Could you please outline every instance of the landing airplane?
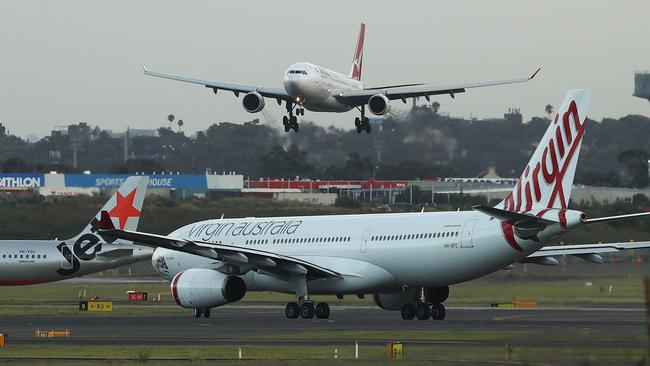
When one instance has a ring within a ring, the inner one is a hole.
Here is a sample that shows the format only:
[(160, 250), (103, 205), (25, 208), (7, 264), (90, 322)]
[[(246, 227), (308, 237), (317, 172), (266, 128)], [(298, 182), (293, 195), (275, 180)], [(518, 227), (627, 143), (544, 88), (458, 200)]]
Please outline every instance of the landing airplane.
[(316, 112), (347, 112), (354, 108), (359, 110), (361, 117), (355, 117), (355, 126), (358, 133), (371, 131), (369, 120), (365, 115), (365, 105), (374, 115), (384, 115), (390, 111), (390, 100), (401, 99), (405, 104), (407, 98), (424, 97), (429, 101), (431, 95), (448, 94), (452, 97), (471, 88), (526, 82), (534, 78), (539, 69), (529, 77), (500, 81), (476, 82), (444, 86), (420, 83), (385, 86), (366, 88), (361, 81), (365, 24), (361, 24), (350, 73), (345, 75), (308, 62), (301, 62), (291, 65), (284, 75), (283, 88), (276, 88), (197, 79), (149, 70), (143, 65), (145, 75), (204, 85), (216, 94), (218, 90), (232, 91), (238, 98), (240, 92), (245, 94), (242, 100), (243, 109), (250, 113), (260, 112), (265, 106), (265, 98), (276, 99), (279, 106), (285, 101), (287, 114), (283, 119), (285, 132), (293, 131), (298, 132), (299, 128), (296, 115), (304, 115), (305, 109)]
[(559, 246), (544, 246), (550, 241), (579, 226), (649, 215), (644, 213), (588, 219), (585, 213), (567, 208), (571, 191), (581, 143), (584, 136), (591, 90), (570, 90), (558, 113), (549, 126), (514, 188), (502, 202), (495, 207), (477, 206), (468, 211), (225, 219), (209, 220), (186, 225), (166, 236), (114, 228), (108, 214), (103, 214), (100, 224), (100, 235), (136, 241), (156, 248), (152, 257), (152, 264), (162, 276), (171, 281), (172, 296), (179, 306), (195, 309), (195, 316), (210, 316), (210, 309), (242, 299), (247, 291), (274, 291), (295, 294), (299, 301), (286, 304), (285, 315), (289, 318), (329, 318), (328, 303), (311, 301), (311, 295), (328, 294), (374, 294), (375, 303), (382, 309), (401, 311), (402, 319), (444, 319), (446, 312), (443, 302), (448, 298), (450, 285), (472, 280), (500, 270), (516, 263), (558, 264), (553, 256), (572, 255), (594, 262), (602, 262), (601, 253), (650, 247), (650, 242)]
[(121, 229), (136, 230), (149, 178), (145, 176), (127, 178), (123, 184), (83, 230), (75, 237), (65, 240), (0, 240), (0, 286), (9, 286), (39, 284), (77, 277), (151, 258), (153, 251), (150, 247), (143, 247), (120, 241), (105, 241), (97, 235), (100, 213), (107, 212), (109, 219), (116, 219)]

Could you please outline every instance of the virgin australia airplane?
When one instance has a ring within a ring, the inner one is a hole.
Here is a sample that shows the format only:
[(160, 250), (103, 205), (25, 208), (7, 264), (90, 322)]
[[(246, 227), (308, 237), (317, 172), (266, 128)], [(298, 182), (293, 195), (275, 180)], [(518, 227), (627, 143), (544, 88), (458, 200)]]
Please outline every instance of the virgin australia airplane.
[(384, 115), (390, 111), (390, 100), (400, 99), (406, 104), (406, 98), (424, 97), (429, 101), (431, 95), (448, 94), (453, 96), (470, 88), (525, 82), (531, 80), (539, 69), (531, 77), (498, 81), (465, 83), (453, 85), (407, 84), (366, 88), (361, 81), (365, 24), (362, 23), (360, 29), (350, 73), (345, 75), (308, 62), (301, 62), (291, 65), (284, 75), (283, 88), (275, 88), (196, 79), (183, 76), (152, 71), (143, 66), (146, 75), (203, 85), (213, 90), (215, 94), (220, 90), (232, 91), (237, 97), (241, 93), (246, 93), (241, 102), (246, 112), (255, 113), (260, 112), (265, 106), (265, 98), (276, 99), (279, 105), (284, 101), (286, 105), (287, 115), (283, 117), (283, 123), (286, 133), (292, 129), (298, 133), (299, 127), (296, 115), (304, 115), (305, 109), (316, 112), (347, 112), (354, 108), (358, 109), (362, 116), (355, 118), (355, 126), (358, 133), (372, 131), (365, 113), (366, 104), (371, 112), (376, 115)]
[(227, 219), (208, 220), (183, 226), (167, 236), (117, 229), (107, 213), (102, 214), (100, 235), (136, 241), (156, 248), (151, 261), (161, 275), (171, 281), (171, 293), (178, 306), (195, 309), (195, 316), (209, 316), (211, 308), (240, 300), (247, 291), (276, 291), (294, 294), (299, 301), (287, 303), (285, 314), (289, 318), (329, 318), (329, 307), (325, 302), (314, 303), (310, 296), (322, 294), (374, 294), (375, 303), (382, 309), (400, 311), (403, 319), (444, 319), (446, 312), (443, 303), (449, 295), (449, 285), (472, 280), (500, 270), (516, 263), (558, 264), (553, 255), (573, 255), (595, 262), (603, 262), (599, 254), (626, 249), (650, 247), (650, 243), (624, 244), (620, 243), (561, 246), (544, 246), (550, 241), (578, 226), (647, 215), (643, 213), (588, 219), (585, 213), (567, 208), (581, 143), (584, 136), (587, 111), (591, 96), (591, 90), (570, 90), (511, 193), (496, 207), (476, 206), (471, 211)]
[(117, 220), (119, 228), (136, 231), (149, 178), (141, 175), (140, 177), (129, 177), (83, 230), (76, 236), (67, 240), (0, 240), (0, 285), (29, 285), (56, 281), (89, 274), (151, 258), (153, 250), (149, 247), (143, 247), (115, 240), (105, 241), (97, 235), (100, 212), (106, 212), (108, 216)]

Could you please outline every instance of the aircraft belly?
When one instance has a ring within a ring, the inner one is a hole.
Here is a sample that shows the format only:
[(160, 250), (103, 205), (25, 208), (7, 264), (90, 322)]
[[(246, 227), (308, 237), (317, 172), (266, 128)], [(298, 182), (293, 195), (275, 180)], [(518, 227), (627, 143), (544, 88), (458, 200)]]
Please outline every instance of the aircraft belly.
[(321, 101), (317, 101), (311, 102), (307, 99), (303, 104), (306, 109), (310, 111), (319, 112), (347, 112), (353, 108), (348, 105), (341, 103), (333, 97), (329, 96)]
[[(327, 265), (326, 267), (342, 274), (342, 278), (325, 278), (308, 281), (307, 285), (310, 294), (366, 293), (373, 292), (390, 292), (397, 291), (401, 288), (393, 275), (384, 269), (371, 263), (350, 259), (335, 257), (330, 258), (320, 257), (300, 256), (303, 259), (322, 266)], [(249, 291), (272, 291), (288, 293), (292, 293), (289, 282), (263, 273), (250, 272), (243, 276)]]

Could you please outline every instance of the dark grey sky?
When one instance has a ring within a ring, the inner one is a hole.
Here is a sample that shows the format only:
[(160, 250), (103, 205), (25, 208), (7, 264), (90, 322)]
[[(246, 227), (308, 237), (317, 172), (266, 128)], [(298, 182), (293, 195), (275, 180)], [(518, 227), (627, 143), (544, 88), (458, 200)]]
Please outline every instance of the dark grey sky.
[[(592, 118), (650, 113), (650, 103), (633, 97), (633, 71), (649, 69), (650, 1), (551, 0), (543, 1), (336, 1), (320, 2), (298, 1), (48, 1), (0, 1), (0, 120), (12, 133), (45, 135), (56, 126), (84, 121), (117, 131), (127, 128), (155, 128), (165, 124), (169, 112), (185, 120), (186, 131), (204, 129), (215, 121), (244, 121), (256, 118), (279, 118), (284, 111), (273, 102), (267, 103), (266, 114), (250, 115), (242, 110), (240, 100), (225, 92), (215, 96), (203, 87), (142, 76), (141, 59), (152, 69), (217, 80), (281, 87), (282, 74), (292, 62), (309, 61), (347, 74), (360, 21), (367, 23), (363, 79), (368, 86), (414, 82), (447, 83), (501, 79), (528, 75), (541, 65), (539, 78), (528, 84), (473, 90), (453, 100), (446, 96), (437, 97), (444, 111), (457, 116), (498, 117), (510, 107), (520, 107), (525, 118), (544, 114), (545, 104), (559, 105), (568, 88), (593, 87)], [(353, 127), (354, 111), (339, 115), (308, 112), (305, 118), (329, 125)], [(404, 108), (399, 101), (392, 108)]]

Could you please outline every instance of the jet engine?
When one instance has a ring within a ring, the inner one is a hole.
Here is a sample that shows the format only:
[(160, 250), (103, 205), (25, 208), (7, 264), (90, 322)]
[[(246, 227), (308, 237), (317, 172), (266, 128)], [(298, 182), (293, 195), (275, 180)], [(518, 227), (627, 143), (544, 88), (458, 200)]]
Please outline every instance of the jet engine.
[(371, 112), (376, 115), (383, 115), (389, 112), (391, 108), (390, 101), (385, 95), (381, 94), (376, 94), (371, 97), (368, 102), (368, 107)]
[(263, 97), (257, 92), (249, 92), (243, 97), (242, 102), (243, 107), (247, 112), (251, 113), (255, 113), (259, 112), (263, 109), (265, 105), (265, 101)]
[(171, 285), (171, 290), (173, 298), (178, 305), (185, 308), (200, 308), (198, 309), (212, 308), (238, 301), (243, 298), (246, 292), (246, 285), (242, 278), (235, 276), (230, 276), (214, 270), (194, 268), (178, 273), (173, 279)]
[(374, 303), (380, 308), (384, 310), (401, 310), (405, 304), (411, 304), (415, 303), (417, 296), (416, 291), (403, 291), (405, 292), (382, 294), (374, 294), (373, 299)]

